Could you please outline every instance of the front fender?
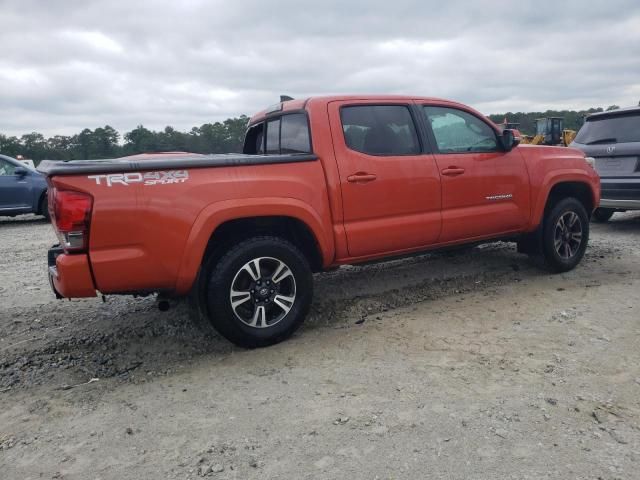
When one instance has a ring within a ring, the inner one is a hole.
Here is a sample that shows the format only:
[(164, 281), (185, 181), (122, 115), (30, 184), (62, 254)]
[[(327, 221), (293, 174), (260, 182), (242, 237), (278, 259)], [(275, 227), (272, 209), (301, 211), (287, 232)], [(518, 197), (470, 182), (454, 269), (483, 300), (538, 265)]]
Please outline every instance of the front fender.
[(246, 218), (270, 216), (281, 216), (294, 218), (304, 223), (314, 235), (322, 256), (323, 265), (329, 265), (333, 260), (335, 248), (330, 225), (324, 225), (321, 216), (309, 205), (299, 200), (291, 198), (267, 197), (265, 198), (250, 198), (229, 200), (213, 203), (204, 208), (198, 215), (192, 227), (184, 248), (176, 285), (176, 293), (182, 295), (187, 293), (191, 288), (202, 263), (206, 247), (212, 235), (219, 226), (228, 221)]
[(537, 191), (537, 195), (532, 212), (532, 217), (531, 230), (536, 229), (543, 219), (546, 204), (551, 190), (557, 185), (563, 183), (581, 183), (588, 187), (591, 193), (593, 205), (597, 207), (599, 203), (600, 194), (599, 181), (597, 174), (590, 175), (585, 169), (574, 168), (568, 169), (558, 169), (547, 172), (542, 181)]

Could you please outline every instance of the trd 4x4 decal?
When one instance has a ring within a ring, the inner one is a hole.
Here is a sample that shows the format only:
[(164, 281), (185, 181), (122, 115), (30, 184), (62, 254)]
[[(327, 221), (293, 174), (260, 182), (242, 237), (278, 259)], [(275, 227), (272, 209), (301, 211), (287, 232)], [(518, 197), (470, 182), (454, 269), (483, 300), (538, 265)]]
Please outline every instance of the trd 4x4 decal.
[(105, 185), (109, 187), (117, 184), (127, 186), (138, 183), (143, 183), (143, 185), (161, 185), (183, 183), (188, 180), (189, 174), (187, 170), (170, 170), (172, 171), (136, 172), (131, 172), (119, 174), (109, 174), (89, 175), (87, 178), (95, 180), (97, 185)]

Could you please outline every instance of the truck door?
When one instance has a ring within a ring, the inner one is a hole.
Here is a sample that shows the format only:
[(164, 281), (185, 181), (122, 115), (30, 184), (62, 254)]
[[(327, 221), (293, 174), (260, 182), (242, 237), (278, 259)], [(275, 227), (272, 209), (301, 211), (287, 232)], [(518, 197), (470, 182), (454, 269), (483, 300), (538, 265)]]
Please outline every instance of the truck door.
[(0, 157), (0, 210), (5, 209), (31, 209), (31, 186), (26, 175), (15, 175), (15, 168), (19, 166)]
[(474, 113), (450, 106), (421, 105), (428, 132), (435, 150), (434, 155), (442, 180), (442, 227), (441, 242), (446, 242), (494, 236), (519, 230), (527, 224), (530, 213), (529, 179), (523, 158), (517, 148), (505, 153), (499, 142), (496, 130), (486, 121)]
[(438, 241), (441, 225), (441, 195), (439, 174), (433, 156), (426, 151), (419, 138), (415, 110), (409, 102), (395, 101), (333, 101), (328, 105), (333, 142), (342, 191), (344, 223), (350, 257), (358, 257), (405, 250), (432, 244)]

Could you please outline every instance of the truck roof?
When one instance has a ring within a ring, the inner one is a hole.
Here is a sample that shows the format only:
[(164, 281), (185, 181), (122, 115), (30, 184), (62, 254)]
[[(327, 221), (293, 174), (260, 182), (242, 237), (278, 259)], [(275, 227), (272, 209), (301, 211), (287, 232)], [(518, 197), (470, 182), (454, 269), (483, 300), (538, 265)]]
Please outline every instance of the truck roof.
[(460, 103), (436, 97), (429, 97), (405, 95), (371, 94), (345, 94), (339, 95), (314, 96), (302, 99), (297, 99), (280, 102), (257, 113), (250, 118), (250, 124), (260, 121), (271, 114), (289, 111), (303, 110), (310, 104), (317, 103), (326, 104), (335, 101), (356, 101), (371, 100), (384, 102), (385, 101), (425, 101), (430, 102), (445, 103), (449, 105), (461, 107), (468, 110), (469, 107)]

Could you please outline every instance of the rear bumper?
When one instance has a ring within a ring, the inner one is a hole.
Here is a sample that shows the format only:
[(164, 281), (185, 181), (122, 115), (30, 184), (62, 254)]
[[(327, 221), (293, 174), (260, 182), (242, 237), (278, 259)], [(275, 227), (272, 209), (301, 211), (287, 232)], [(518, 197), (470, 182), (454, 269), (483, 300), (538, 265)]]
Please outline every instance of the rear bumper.
[(636, 210), (640, 210), (640, 200), (630, 200), (610, 199), (606, 199), (602, 198), (600, 202), (600, 207), (603, 208), (623, 209)]
[(603, 177), (601, 180), (601, 201), (600, 206), (606, 208), (640, 208), (640, 177)]
[(605, 177), (601, 179), (601, 196), (600, 207), (625, 210), (633, 210), (640, 209), (640, 178), (636, 177)]
[(49, 280), (51, 287), (57, 298), (69, 298), (92, 297), (97, 296), (90, 269), (88, 256), (84, 254), (69, 255), (64, 253), (61, 247), (55, 246), (48, 251)]

